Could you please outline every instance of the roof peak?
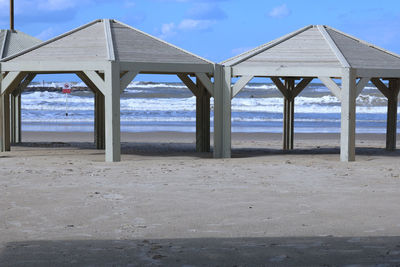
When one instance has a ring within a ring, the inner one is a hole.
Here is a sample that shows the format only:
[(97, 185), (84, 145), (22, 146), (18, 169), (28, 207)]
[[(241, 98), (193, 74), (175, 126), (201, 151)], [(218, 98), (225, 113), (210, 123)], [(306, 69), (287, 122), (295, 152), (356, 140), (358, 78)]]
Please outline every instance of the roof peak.
[[(14, 55), (5, 58), (1, 61), (3, 62), (19, 58), (16, 60), (53, 60), (49, 53), (61, 60), (93, 60), (141, 62), (152, 62), (156, 63), (167, 62), (173, 62), (173, 58), (177, 59), (177, 62), (181, 62), (203, 64), (215, 64), (210, 61), (185, 50), (119, 21), (114, 19), (109, 19), (98, 19), (90, 22), (65, 33), (57, 36)], [(97, 49), (91, 49), (92, 47)]]
[[(254, 57), (257, 57), (259, 61), (263, 57), (257, 56), (262, 53), (265, 54), (268, 50), (278, 46), (282, 48), (291, 50), (290, 54), (297, 50), (299, 45), (304, 48), (307, 47), (312, 50), (312, 48), (316, 44), (305, 43), (306, 37), (297, 36), (311, 29), (315, 32), (313, 39), (319, 34), (325, 42), (325, 44), (319, 43), (320, 48), (324, 47), (329, 48), (336, 58), (338, 63), (345, 68), (356, 66), (360, 67), (361, 62), (353, 56), (355, 50), (359, 54), (366, 55), (365, 60), (371, 62), (373, 61), (372, 57), (379, 58), (379, 53), (385, 53), (380, 55), (382, 63), (384, 58), (391, 56), (397, 58), (392, 60), (400, 59), (400, 55), (369, 43), (360, 39), (340, 31), (327, 25), (316, 24), (314, 25), (309, 25), (300, 29), (257, 47), (221, 62), (222, 65), (233, 66), (249, 60)], [(270, 52), (275, 54), (275, 60), (270, 59), (270, 61), (276, 65), (279, 60), (282, 56), (275, 49)], [(297, 42), (297, 46), (289, 47), (293, 42)], [(369, 50), (374, 56), (367, 54)], [(348, 50), (354, 49), (353, 53)], [(358, 48), (362, 49), (363, 52), (359, 51)], [(290, 40), (290, 43), (284, 43)], [(280, 45), (283, 43), (288, 45)], [(288, 59), (287, 57), (282, 62)]]

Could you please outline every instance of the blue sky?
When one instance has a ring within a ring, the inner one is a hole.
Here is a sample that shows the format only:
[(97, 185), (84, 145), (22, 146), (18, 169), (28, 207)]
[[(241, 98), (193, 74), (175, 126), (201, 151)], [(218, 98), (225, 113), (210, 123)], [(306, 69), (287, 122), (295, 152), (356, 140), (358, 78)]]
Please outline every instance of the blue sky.
[[(98, 18), (114, 18), (140, 29), (208, 59), (218, 62), (274, 39), (309, 24), (323, 24), (328, 25), (395, 52), (400, 53), (400, 1), (392, 0), (375, 1), (365, 0), (327, 0), (323, 1), (305, 0), (301, 1), (291, 0), (283, 1), (265, 0), (129, 0), (15, 0), (16, 16), (15, 20), (16, 28), (41, 39), (46, 40)], [(0, 0), (0, 28), (9, 28), (8, 8), (9, 0)], [(58, 80), (71, 79), (71, 76), (57, 76), (42, 76), (43, 79)], [(140, 80), (170, 80), (164, 76), (151, 78), (141, 75)]]

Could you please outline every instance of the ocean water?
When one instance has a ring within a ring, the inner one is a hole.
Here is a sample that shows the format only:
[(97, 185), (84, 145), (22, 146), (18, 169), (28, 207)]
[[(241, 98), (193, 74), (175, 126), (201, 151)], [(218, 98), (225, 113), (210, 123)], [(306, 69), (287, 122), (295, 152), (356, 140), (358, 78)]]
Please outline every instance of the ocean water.
[[(167, 131), (195, 132), (195, 98), (187, 88), (181, 83), (156, 83), (132, 82), (121, 96), (121, 130), (128, 132)], [(54, 89), (47, 91), (35, 91), (31, 88), (22, 94), (22, 131), (93, 131), (94, 98), (90, 91), (75, 90), (69, 95), (66, 105), (66, 95), (61, 93), (61, 89)], [(273, 84), (267, 83), (249, 83), (232, 101), (232, 132), (265, 132), (278, 133), (282, 132), (283, 106), (283, 98)], [(340, 131), (340, 103), (322, 84), (311, 84), (295, 99), (295, 132), (336, 133)], [(356, 129), (357, 133), (384, 133), (386, 129), (387, 100), (373, 85), (368, 85), (357, 99), (357, 120)], [(63, 84), (49, 83), (46, 87), (60, 88)], [(213, 112), (213, 102), (211, 98), (211, 112)], [(213, 125), (213, 113), (210, 124)], [(83, 86), (83, 84), (77, 84), (74, 86)], [(40, 86), (34, 84), (29, 87)]]

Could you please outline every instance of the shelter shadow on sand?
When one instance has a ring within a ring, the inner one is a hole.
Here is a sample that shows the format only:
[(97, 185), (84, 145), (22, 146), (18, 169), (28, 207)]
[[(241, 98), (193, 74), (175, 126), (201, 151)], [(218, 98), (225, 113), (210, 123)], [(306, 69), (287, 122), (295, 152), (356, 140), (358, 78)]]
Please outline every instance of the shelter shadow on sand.
[(197, 266), (331, 266), (357, 264), (366, 265), (398, 266), (400, 262), (400, 237), (297, 237), (257, 238), (199, 238), (177, 239), (143, 240), (79, 240), (11, 242), (6, 244), (0, 253), (0, 266), (20, 266), (24, 265), (37, 266), (60, 266), (64, 265), (85, 266), (91, 265), (96, 266), (147, 266), (151, 265), (170, 266), (182, 266), (186, 265)]
[[(302, 148), (290, 150), (275, 149), (261, 148), (236, 148), (232, 150), (232, 158), (245, 158), (265, 156), (284, 155), (340, 155), (340, 147), (317, 147), (315, 148)], [(400, 150), (392, 151), (388, 151), (383, 148), (375, 147), (357, 147), (356, 150), (356, 154), (362, 156), (373, 156), (396, 157), (400, 157)]]

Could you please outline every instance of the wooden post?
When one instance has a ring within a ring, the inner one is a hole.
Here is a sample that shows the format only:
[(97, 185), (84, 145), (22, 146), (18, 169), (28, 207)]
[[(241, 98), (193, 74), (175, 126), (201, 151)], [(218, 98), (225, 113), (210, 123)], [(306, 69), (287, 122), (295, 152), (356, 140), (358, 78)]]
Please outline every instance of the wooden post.
[(10, 0), (10, 30), (13, 31), (14, 31), (14, 0)]
[(14, 130), (15, 132), (14, 141), (16, 144), (22, 142), (22, 131), (21, 124), (22, 126), (21, 119), (21, 95), (22, 97), (21, 93), (18, 93), (15, 97), (14, 106), (15, 104), (15, 126)]
[(285, 86), (288, 97), (284, 96), (284, 108), (283, 131), (283, 149), (286, 150), (293, 150), (294, 138), (294, 98), (292, 94), (293, 89), (294, 91), (295, 85), (295, 79), (293, 78), (285, 78)]
[(397, 125), (397, 120), (398, 100), (398, 96), (400, 87), (400, 83), (398, 79), (390, 79), (389, 82), (389, 90), (387, 116), (387, 123), (386, 146), (386, 150), (390, 151), (394, 151), (396, 148)]
[(5, 136), (4, 135), (4, 104), (3, 97), (0, 93), (0, 152), (4, 152), (5, 150), (5, 144), (4, 140)]
[(231, 67), (224, 67), (216, 63), (214, 74), (214, 158), (231, 158)]
[(355, 137), (356, 105), (355, 101), (356, 87), (356, 80), (355, 71), (350, 68), (345, 68), (342, 79), (341, 100), (341, 120), (340, 153), (340, 157), (341, 161), (347, 162), (355, 160)]
[(210, 95), (206, 89), (197, 78), (197, 86), (200, 90), (200, 94), (196, 98), (196, 152), (210, 152)]
[(10, 97), (9, 93), (5, 93), (0, 97), (1, 107), (1, 111), (0, 109), (1, 115), (1, 151), (10, 151), (10, 104), (9, 106), (10, 101)]
[(103, 94), (99, 91), (95, 92), (94, 90), (95, 99), (94, 108), (95, 106), (94, 117), (95, 121), (94, 125), (95, 131), (94, 130), (95, 136), (95, 140), (94, 140), (97, 149), (104, 149), (105, 147), (105, 122), (104, 124), (105, 116), (104, 103), (105, 99)]
[(21, 142), (21, 96), (19, 88), (17, 88), (14, 92), (10, 94), (10, 124), (11, 138), (10, 140), (11, 144), (16, 144)]
[(106, 92), (105, 97), (105, 129), (106, 127), (105, 136), (105, 158), (107, 162), (116, 162), (120, 161), (121, 144), (120, 143), (120, 76), (120, 70), (119, 63), (113, 62), (110, 62), (106, 71), (105, 72), (105, 88)]
[(11, 144), (15, 144), (15, 135), (16, 121), (16, 117), (15, 97), (13, 93), (11, 93), (10, 96), (10, 142)]

